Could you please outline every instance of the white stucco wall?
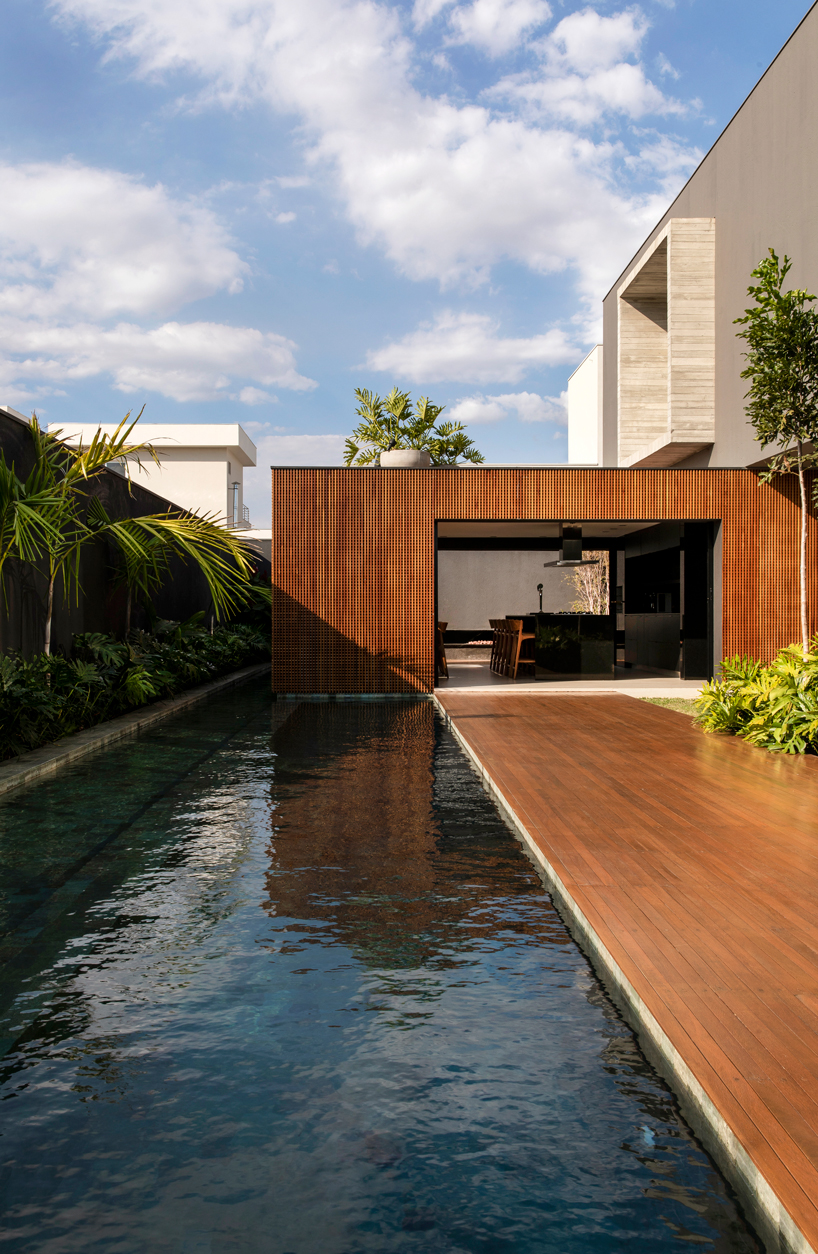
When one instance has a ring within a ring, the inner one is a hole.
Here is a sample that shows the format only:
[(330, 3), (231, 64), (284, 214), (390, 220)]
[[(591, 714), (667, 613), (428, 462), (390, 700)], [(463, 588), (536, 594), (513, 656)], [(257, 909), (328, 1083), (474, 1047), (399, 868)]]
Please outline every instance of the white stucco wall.
[(545, 569), (543, 563), (557, 560), (557, 551), (494, 551), (443, 549), (438, 552), (438, 620), (447, 622), (450, 630), (489, 630), (489, 619), (535, 612), (539, 607), (537, 584), (543, 582), (543, 611), (550, 612), (568, 610), (575, 595), (563, 571), (555, 568)]
[[(256, 465), (256, 447), (238, 424), (149, 424), (139, 423), (131, 437), (134, 442), (151, 443), (160, 461), (158, 466), (148, 454), (138, 460), (129, 459), (131, 476), (152, 491), (181, 507), (216, 516), (230, 525), (233, 521), (233, 483), (238, 483), (238, 521), (242, 516), (244, 467)], [(97, 424), (79, 424), (63, 428), (62, 437), (70, 443), (90, 443), (98, 428)], [(111, 424), (102, 424), (103, 434), (113, 434), (116, 428)], [(61, 424), (49, 424), (49, 430), (59, 428)]]
[(568, 463), (592, 465), (601, 463), (603, 403), (603, 345), (596, 345), (570, 377), (567, 387), (568, 433)]

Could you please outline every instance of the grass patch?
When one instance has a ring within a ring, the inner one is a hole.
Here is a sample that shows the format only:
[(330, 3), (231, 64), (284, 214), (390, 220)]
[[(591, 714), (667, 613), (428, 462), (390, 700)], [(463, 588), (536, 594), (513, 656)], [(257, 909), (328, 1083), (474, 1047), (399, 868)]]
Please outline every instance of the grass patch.
[(697, 712), (695, 699), (672, 698), (639, 698), (647, 703), (654, 704), (687, 715), (694, 718)]

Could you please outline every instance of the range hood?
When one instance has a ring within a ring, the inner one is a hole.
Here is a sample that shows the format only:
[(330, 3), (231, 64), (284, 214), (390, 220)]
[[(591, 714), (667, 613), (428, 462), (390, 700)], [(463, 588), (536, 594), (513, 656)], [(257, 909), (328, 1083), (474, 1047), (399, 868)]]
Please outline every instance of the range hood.
[(582, 529), (580, 525), (569, 523), (560, 523), (559, 534), (561, 544), (558, 561), (544, 563), (544, 567), (573, 567), (598, 564), (598, 559), (593, 559), (584, 560), (582, 554)]

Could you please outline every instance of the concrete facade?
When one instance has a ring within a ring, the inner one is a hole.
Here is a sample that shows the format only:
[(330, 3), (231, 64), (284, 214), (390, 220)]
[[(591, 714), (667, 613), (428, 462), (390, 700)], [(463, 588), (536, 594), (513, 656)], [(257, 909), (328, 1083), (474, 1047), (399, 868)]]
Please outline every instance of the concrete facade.
[[(603, 465), (675, 465), (682, 467), (738, 467), (756, 464), (763, 455), (744, 414), (743, 342), (737, 338), (734, 321), (747, 308), (751, 273), (771, 247), (794, 260), (787, 284), (818, 292), (818, 233), (815, 229), (815, 207), (818, 202), (818, 76), (818, 6), (813, 6), (668, 210), (611, 288), (603, 304), (604, 349)], [(674, 395), (672, 379), (666, 378), (669, 330), (642, 312), (641, 395), (633, 396), (634, 378), (623, 358), (633, 347), (632, 307), (621, 299), (638, 274), (652, 279), (655, 297), (663, 281), (674, 284), (674, 275), (687, 284), (685, 322), (677, 335), (676, 374), (682, 385)], [(715, 244), (710, 263), (706, 239), (700, 238), (681, 267), (661, 256), (661, 244), (710, 221)], [(712, 314), (707, 308), (708, 267), (713, 267)], [(635, 431), (637, 406), (644, 431)], [(653, 255), (656, 274), (650, 276), (649, 263)], [(674, 420), (673, 410), (684, 419), (680, 427)]]
[[(243, 469), (256, 464), (256, 447), (239, 424), (141, 424), (134, 430), (134, 438), (152, 445), (159, 459), (159, 466), (148, 456), (129, 460), (129, 472), (135, 481), (175, 502), (186, 509), (213, 515), (230, 527), (247, 528), (251, 525), (244, 512), (243, 491)], [(63, 428), (61, 424), (49, 424), (49, 431), (60, 430), (67, 443), (75, 444), (82, 440), (87, 446), (99, 428), (105, 434), (114, 434), (115, 424), (73, 424)]]

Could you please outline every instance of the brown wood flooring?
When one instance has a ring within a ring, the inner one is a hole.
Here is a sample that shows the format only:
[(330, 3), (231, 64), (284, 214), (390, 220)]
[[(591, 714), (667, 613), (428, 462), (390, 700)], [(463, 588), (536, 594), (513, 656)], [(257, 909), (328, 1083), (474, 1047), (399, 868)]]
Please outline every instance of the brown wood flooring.
[(818, 758), (783, 757), (758, 750), (732, 738), (702, 735), (687, 716), (623, 696), (524, 696), (437, 692), (441, 704), (562, 880), (572, 897), (809, 1241), (818, 1250)]

